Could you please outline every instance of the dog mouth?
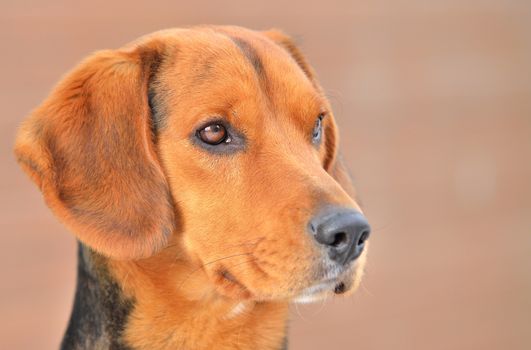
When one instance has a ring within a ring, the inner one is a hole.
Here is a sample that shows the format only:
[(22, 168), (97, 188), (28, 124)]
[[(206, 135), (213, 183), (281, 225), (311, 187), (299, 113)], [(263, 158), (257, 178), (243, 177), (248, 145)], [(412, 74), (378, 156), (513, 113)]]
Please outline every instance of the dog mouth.
[(293, 300), (293, 302), (298, 303), (310, 303), (318, 301), (326, 298), (331, 295), (339, 295), (345, 293), (349, 288), (350, 283), (349, 282), (337, 279), (334, 279), (320, 282), (302, 290)]
[(336, 266), (329, 266), (325, 271), (324, 276), (321, 280), (302, 290), (292, 301), (296, 303), (310, 303), (324, 299), (332, 295), (341, 295), (348, 291), (352, 288), (356, 269), (356, 264), (355, 262), (349, 266), (343, 268), (339, 268)]
[[(272, 292), (270, 288), (263, 289), (252, 284), (248, 284), (248, 280), (240, 278), (239, 274), (234, 273), (227, 264), (219, 265), (211, 271), (213, 272), (214, 283), (221, 294), (231, 298), (243, 300), (274, 300), (287, 299), (297, 303), (309, 303), (325, 299), (330, 296), (343, 294), (348, 292), (356, 285), (355, 281), (359, 273), (358, 268), (358, 264), (356, 260), (347, 265), (341, 266), (326, 259), (319, 266), (313, 273), (313, 277), (305, 282), (295, 280), (280, 282), (283, 285)], [(266, 281), (270, 284), (280, 281), (269, 281), (264, 271), (262, 282)], [(299, 288), (295, 287), (294, 284), (299, 284)], [(293, 287), (289, 287), (290, 283)]]
[[(333, 294), (338, 295), (342, 294), (349, 290), (352, 283), (348, 281), (348, 277), (344, 276), (341, 278), (332, 278), (321, 281), (303, 289), (292, 300), (294, 303), (310, 303), (324, 299)], [(236, 295), (242, 299), (248, 299), (252, 298), (252, 294), (247, 287), (236, 278), (232, 273), (225, 269), (218, 271), (218, 277), (224, 285), (225, 291), (230, 291), (230, 294)]]

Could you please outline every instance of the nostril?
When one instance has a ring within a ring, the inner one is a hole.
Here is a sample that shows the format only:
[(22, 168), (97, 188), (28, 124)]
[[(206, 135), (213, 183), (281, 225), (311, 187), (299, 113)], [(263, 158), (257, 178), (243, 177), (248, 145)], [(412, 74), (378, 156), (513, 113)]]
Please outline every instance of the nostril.
[(308, 223), (307, 229), (311, 234), (317, 243), (323, 248), (323, 253), (327, 253), (329, 258), (334, 261), (343, 265), (347, 264), (361, 255), (369, 238), (371, 229), (365, 217), (360, 213), (349, 209), (341, 208), (328, 208), (311, 219)]
[(338, 247), (344, 245), (347, 241), (347, 236), (345, 232), (339, 232), (334, 235), (334, 238), (330, 245), (334, 247)]
[(364, 245), (365, 241), (368, 239), (369, 235), (369, 231), (365, 231), (360, 235), (360, 239), (359, 237), (357, 244), (358, 247)]

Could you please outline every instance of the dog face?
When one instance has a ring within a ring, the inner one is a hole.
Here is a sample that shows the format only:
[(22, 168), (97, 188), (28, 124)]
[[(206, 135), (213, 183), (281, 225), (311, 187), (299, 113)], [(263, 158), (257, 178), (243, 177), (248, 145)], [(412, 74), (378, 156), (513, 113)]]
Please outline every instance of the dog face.
[(48, 204), (82, 242), (111, 259), (137, 259), (156, 268), (170, 289), (183, 285), (183, 276), (202, 275), (201, 284), (231, 298), (313, 300), (334, 291), (340, 293), (352, 289), (359, 282), (365, 259), (369, 227), (352, 197), (354, 192), (337, 153), (338, 137), (331, 108), (308, 64), (289, 38), (276, 31), (260, 33), (234, 27), (206, 27), (191, 29), (164, 31), (145, 37), (121, 50), (96, 53), (72, 72), (23, 126), (17, 140), (16, 153), (19, 161), (40, 187)]

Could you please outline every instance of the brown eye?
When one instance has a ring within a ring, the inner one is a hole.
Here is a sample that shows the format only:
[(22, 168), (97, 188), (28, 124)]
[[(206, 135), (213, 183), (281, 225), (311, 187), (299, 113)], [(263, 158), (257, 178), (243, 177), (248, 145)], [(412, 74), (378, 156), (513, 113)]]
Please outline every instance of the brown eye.
[(198, 131), (198, 137), (204, 142), (211, 145), (217, 145), (223, 142), (227, 142), (231, 139), (228, 137), (226, 128), (223, 125), (216, 123), (209, 125)]

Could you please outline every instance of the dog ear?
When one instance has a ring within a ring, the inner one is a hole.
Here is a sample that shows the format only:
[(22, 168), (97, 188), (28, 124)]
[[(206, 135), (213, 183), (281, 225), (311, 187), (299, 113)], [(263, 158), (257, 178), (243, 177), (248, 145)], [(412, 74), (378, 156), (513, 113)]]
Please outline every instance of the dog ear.
[[(325, 137), (324, 141), (326, 154), (323, 164), (324, 167), (353, 199), (355, 197), (355, 190), (353, 186), (347, 169), (339, 151), (339, 136), (337, 127), (332, 115), (324, 124), (325, 129), (324, 133)], [(292, 39), (281, 31), (274, 29), (266, 31), (263, 34), (285, 50), (287, 51), (319, 92), (323, 93), (322, 87), (318, 83), (315, 72)]]
[(47, 204), (66, 226), (84, 243), (106, 256), (122, 259), (133, 259), (147, 257), (158, 251), (166, 245), (175, 225), (175, 215), (168, 184), (158, 159), (152, 135), (148, 97), (149, 82), (164, 59), (164, 45), (158, 41), (121, 51), (99, 51), (84, 61), (61, 81), (41, 106), (36, 109), (20, 128), (15, 145), (15, 152), (18, 162), (40, 188)]

